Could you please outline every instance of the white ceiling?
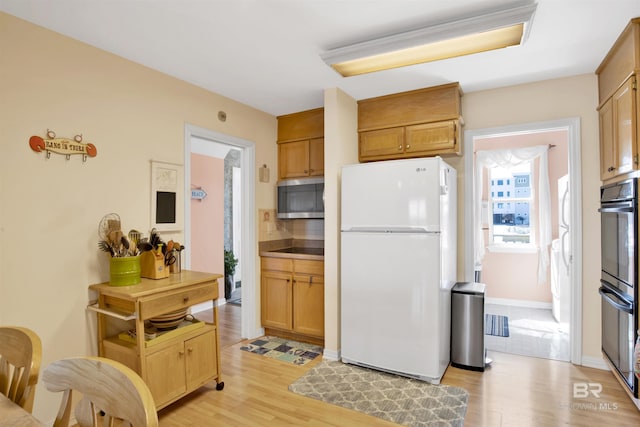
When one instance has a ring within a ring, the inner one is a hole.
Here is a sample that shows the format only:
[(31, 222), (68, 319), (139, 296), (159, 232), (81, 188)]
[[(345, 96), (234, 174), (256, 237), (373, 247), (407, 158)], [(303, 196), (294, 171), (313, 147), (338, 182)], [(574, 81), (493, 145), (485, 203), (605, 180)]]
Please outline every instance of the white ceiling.
[(631, 18), (640, 16), (640, 0), (539, 0), (528, 41), (522, 46), (344, 79), (324, 63), (318, 55), (328, 49), (465, 15), (476, 13), (489, 7), (518, 3), (518, 0), (0, 0), (0, 10), (274, 115), (280, 115), (323, 106), (323, 90), (337, 87), (356, 99), (360, 99), (458, 81), (465, 93), (579, 74), (593, 73), (619, 34)]

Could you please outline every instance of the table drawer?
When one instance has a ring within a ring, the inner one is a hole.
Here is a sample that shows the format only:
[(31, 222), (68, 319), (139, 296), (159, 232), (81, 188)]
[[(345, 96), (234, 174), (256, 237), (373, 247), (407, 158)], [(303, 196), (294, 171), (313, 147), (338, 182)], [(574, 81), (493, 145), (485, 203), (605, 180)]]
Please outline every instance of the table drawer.
[(159, 315), (184, 308), (210, 300), (217, 299), (218, 295), (218, 285), (217, 281), (213, 281), (200, 284), (155, 296), (149, 299), (140, 299), (140, 318), (147, 319)]

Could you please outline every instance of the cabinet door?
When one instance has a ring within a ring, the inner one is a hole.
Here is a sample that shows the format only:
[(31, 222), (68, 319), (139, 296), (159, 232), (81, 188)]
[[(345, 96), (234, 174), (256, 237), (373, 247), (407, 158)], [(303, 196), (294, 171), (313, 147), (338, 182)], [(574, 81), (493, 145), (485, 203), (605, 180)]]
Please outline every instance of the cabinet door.
[(287, 330), (292, 330), (292, 291), (291, 274), (263, 271), (261, 285), (261, 318), (263, 326)]
[(604, 181), (615, 176), (615, 167), (614, 155), (615, 151), (614, 144), (614, 134), (612, 100), (610, 99), (599, 109), (600, 137), (600, 172), (601, 180)]
[(186, 391), (185, 372), (185, 363), (184, 342), (180, 342), (171, 346), (147, 356), (147, 374), (145, 380), (152, 393), (156, 406), (161, 405), (181, 395)]
[(635, 94), (633, 89), (635, 80), (632, 76), (626, 82), (613, 96), (612, 101), (614, 132), (614, 140), (616, 168), (616, 174), (621, 174), (629, 172), (635, 169), (635, 163), (636, 159), (635, 128)]
[(294, 331), (302, 334), (320, 337), (324, 337), (324, 283), (323, 276), (305, 275), (294, 275), (293, 294), (293, 327)]
[(309, 176), (324, 176), (324, 138), (316, 138), (309, 141)]
[(415, 125), (406, 127), (406, 135), (405, 152), (411, 156), (449, 154), (459, 154), (459, 145), (456, 133), (457, 130), (456, 121), (441, 122)]
[(394, 128), (361, 132), (359, 140), (359, 157), (360, 161), (365, 161), (389, 159), (402, 157), (404, 152), (404, 127)]
[(309, 176), (309, 140), (304, 140), (300, 141), (297, 141), (278, 144), (278, 163), (279, 179), (284, 179)]
[(216, 344), (216, 331), (211, 331), (186, 341), (185, 340), (186, 368), (186, 385), (188, 390), (192, 390), (204, 384), (217, 375)]

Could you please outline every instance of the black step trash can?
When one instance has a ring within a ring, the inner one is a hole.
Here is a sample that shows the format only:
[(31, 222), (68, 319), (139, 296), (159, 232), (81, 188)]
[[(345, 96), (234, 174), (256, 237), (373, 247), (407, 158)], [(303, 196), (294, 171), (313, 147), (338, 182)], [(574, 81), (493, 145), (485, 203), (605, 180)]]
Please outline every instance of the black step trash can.
[(484, 307), (485, 284), (474, 282), (459, 282), (454, 285), (451, 292), (451, 365), (460, 368), (478, 371), (484, 371), (485, 367), (489, 362), (486, 358), (484, 331), (485, 316)]

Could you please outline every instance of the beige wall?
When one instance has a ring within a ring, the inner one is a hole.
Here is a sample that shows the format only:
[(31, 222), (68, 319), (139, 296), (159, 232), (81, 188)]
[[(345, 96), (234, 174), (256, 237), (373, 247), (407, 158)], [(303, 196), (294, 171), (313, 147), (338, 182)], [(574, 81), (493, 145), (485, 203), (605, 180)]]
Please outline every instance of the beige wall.
[[(108, 212), (118, 212), (124, 227), (148, 231), (150, 223), (150, 159), (184, 164), (184, 143), (185, 123), (255, 142), (256, 165), (266, 164), (275, 171), (277, 122), (275, 117), (2, 13), (0, 14), (0, 141), (3, 152), (0, 156), (0, 324), (18, 324), (31, 328), (43, 339), (43, 368), (58, 358), (96, 353), (95, 332), (95, 315), (84, 310), (89, 300), (88, 285), (108, 280), (108, 258), (97, 247), (97, 227), (101, 217)], [(84, 163), (78, 155), (69, 158), (53, 153), (50, 158), (30, 150), (28, 142), (31, 135), (44, 136), (47, 129), (54, 130), (60, 138), (79, 134), (97, 147), (98, 154)], [(48, 421), (55, 417), (60, 396), (50, 393), (40, 384), (36, 393), (34, 413), (38, 418)], [(269, 183), (256, 183), (256, 209), (274, 209), (274, 179)], [(227, 113), (226, 123), (216, 120), (219, 109)], [(166, 236), (184, 242), (182, 232)]]
[[(582, 312), (582, 356), (601, 360), (600, 325), (600, 299), (598, 293), (600, 270), (600, 219), (597, 211), (599, 204), (599, 128), (597, 111), (597, 80), (595, 73), (559, 79), (466, 94), (463, 99), (463, 114), (466, 130), (472, 130), (577, 117), (580, 119), (582, 184), (582, 287), (583, 291)], [(459, 172), (459, 206), (463, 206), (464, 200), (469, 198), (464, 193), (465, 174), (463, 157), (450, 160)], [(463, 233), (459, 233), (459, 277), (464, 277), (464, 256), (462, 252), (465, 240)], [(459, 230), (464, 230), (463, 214), (459, 213)]]
[(337, 357), (340, 346), (340, 215), (340, 197), (341, 167), (346, 164), (358, 163), (357, 104), (355, 100), (340, 90), (334, 88), (325, 90), (325, 218), (325, 354), (330, 357)]

